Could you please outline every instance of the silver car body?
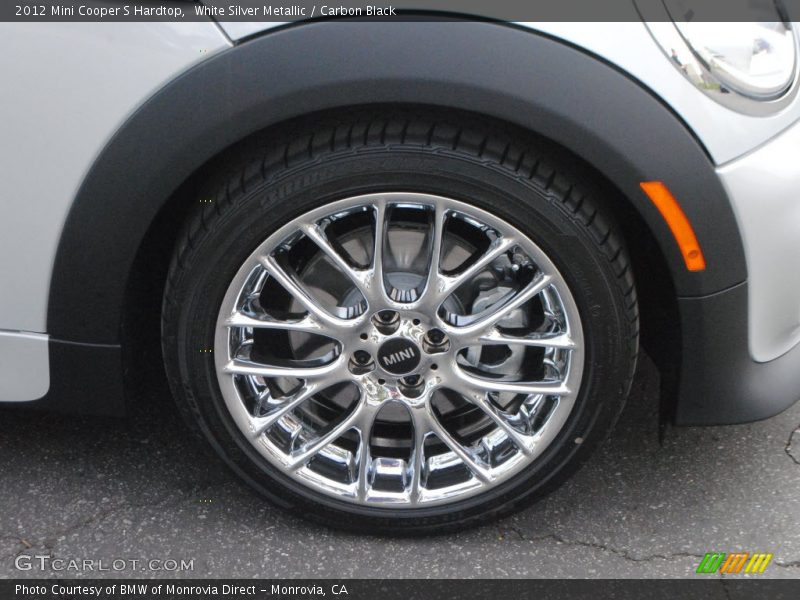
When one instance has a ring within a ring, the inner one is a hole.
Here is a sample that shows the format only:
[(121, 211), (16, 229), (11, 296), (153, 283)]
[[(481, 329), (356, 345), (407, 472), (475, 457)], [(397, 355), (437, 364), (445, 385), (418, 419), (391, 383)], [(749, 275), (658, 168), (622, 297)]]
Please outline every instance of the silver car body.
[[(49, 23), (0, 25), (0, 40), (15, 52), (0, 52), (2, 123), (0, 140), (0, 181), (4, 182), (0, 208), (0, 402), (33, 402), (47, 393), (49, 386), (47, 311), (55, 257), (64, 224), (80, 185), (99, 153), (123, 123), (159, 89), (199, 63), (233, 46), (237, 40), (282, 24), (278, 23)], [(752, 360), (767, 363), (787, 353), (800, 343), (800, 200), (800, 170), (796, 164), (800, 143), (800, 97), (796, 96), (780, 112), (766, 116), (750, 116), (724, 107), (702, 94), (671, 65), (644, 23), (520, 23), (523, 28), (565, 41), (616, 66), (646, 87), (685, 122), (709, 153), (732, 204), (744, 246), (748, 277), (748, 345)]]

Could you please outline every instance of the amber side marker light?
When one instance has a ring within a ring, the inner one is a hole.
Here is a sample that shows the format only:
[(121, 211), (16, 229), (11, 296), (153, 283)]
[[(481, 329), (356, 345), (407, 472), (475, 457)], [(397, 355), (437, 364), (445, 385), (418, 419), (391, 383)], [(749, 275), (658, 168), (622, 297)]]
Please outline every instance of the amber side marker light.
[(703, 271), (706, 267), (706, 262), (693, 228), (691, 224), (677, 201), (664, 183), (659, 181), (640, 182), (640, 186), (659, 211), (670, 229), (683, 256), (686, 267), (690, 272)]

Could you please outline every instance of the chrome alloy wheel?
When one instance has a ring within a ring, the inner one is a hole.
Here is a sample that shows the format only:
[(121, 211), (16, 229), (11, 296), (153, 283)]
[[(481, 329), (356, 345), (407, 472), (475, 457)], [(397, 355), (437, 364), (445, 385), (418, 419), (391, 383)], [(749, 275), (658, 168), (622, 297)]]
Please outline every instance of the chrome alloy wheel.
[(357, 196), (332, 203), (297, 217), (271, 235), (245, 260), (226, 292), (217, 321), (214, 356), (219, 385), (228, 411), (245, 438), (273, 467), (312, 490), (353, 504), (407, 508), (450, 503), (487, 491), (531, 465), (553, 441), (566, 422), (582, 382), (584, 340), (577, 306), (561, 274), (540, 247), (509, 223), (471, 205), (441, 196), (397, 192)]

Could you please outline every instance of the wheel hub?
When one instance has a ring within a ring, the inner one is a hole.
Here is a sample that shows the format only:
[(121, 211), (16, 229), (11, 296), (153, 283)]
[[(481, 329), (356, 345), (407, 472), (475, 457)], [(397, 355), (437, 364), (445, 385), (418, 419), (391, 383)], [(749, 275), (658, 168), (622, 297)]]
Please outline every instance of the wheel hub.
[(381, 345), (377, 354), (377, 361), (381, 369), (391, 375), (399, 376), (409, 374), (414, 372), (420, 364), (422, 355), (420, 349), (415, 342), (410, 339), (403, 337), (395, 337), (388, 340)]

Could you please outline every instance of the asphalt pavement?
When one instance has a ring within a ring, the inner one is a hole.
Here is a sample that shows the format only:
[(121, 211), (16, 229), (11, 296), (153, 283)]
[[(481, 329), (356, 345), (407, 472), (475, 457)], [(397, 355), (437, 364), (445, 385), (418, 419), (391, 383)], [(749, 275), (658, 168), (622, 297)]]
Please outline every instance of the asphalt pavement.
[(642, 360), (631, 397), (612, 438), (569, 483), (533, 507), (503, 521), (451, 535), (411, 539), (358, 536), (327, 529), (290, 516), (265, 502), (234, 477), (187, 432), (165, 392), (140, 395), (129, 420), (119, 420), (0, 410), (0, 577), (235, 577), (290, 578), (394, 577), (455, 578), (604, 577), (609, 578), (698, 577), (694, 571), (706, 551), (772, 552), (775, 556), (761, 577), (798, 578), (800, 570), (800, 404), (769, 420), (748, 425), (706, 428), (669, 428), (661, 441), (658, 429), (658, 374), (646, 358)]

